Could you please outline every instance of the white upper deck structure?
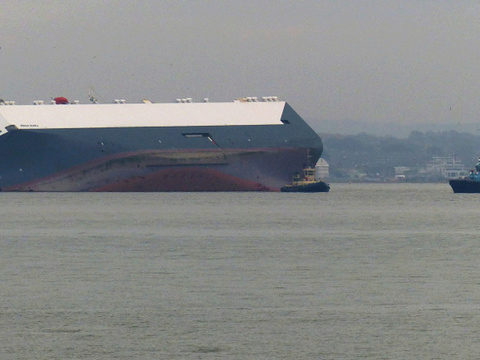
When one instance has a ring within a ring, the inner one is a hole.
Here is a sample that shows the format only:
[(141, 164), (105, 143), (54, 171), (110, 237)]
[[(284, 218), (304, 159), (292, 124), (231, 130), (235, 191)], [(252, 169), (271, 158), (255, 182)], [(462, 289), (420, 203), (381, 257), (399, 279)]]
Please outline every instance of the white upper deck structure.
[(231, 102), (177, 103), (147, 103), (127, 104), (123, 103), (109, 104), (72, 104), (62, 105), (58, 104), (38, 105), (0, 105), (0, 129), (14, 126), (18, 129), (54, 129), (87, 128), (138, 127), (176, 127), (209, 126), (262, 125), (282, 125), (281, 118), (285, 105), (285, 101), (242, 101)]

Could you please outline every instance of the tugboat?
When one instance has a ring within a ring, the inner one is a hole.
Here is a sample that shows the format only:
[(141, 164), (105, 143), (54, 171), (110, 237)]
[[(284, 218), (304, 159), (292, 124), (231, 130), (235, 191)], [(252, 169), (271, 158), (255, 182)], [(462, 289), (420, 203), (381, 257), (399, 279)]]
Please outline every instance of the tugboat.
[(455, 179), (450, 179), (449, 183), (454, 193), (480, 193), (480, 156), (475, 166), (475, 170), (470, 170), (468, 177), (466, 177)]
[(319, 180), (315, 180), (315, 169), (311, 167), (303, 168), (303, 177), (298, 173), (294, 175), (292, 183), (281, 187), (281, 192), (327, 192), (331, 189), (329, 185), (323, 181)]

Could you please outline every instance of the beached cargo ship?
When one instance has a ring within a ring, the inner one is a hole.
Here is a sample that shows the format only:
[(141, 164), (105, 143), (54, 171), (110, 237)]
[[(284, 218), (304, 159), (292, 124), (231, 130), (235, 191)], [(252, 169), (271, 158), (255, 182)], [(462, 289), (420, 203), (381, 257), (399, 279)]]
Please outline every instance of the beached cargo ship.
[(111, 104), (69, 104), (66, 99), (60, 98), (53, 104), (43, 104), (40, 100), (33, 105), (18, 105), (4, 101), (0, 107), (0, 186), (3, 191), (277, 191), (306, 166), (313, 166), (322, 153), (322, 140), (287, 103), (274, 97), (261, 98), (245, 98), (223, 103), (206, 102), (194, 103), (189, 99), (178, 99), (177, 103), (152, 103), (148, 101), (131, 105), (121, 101)]

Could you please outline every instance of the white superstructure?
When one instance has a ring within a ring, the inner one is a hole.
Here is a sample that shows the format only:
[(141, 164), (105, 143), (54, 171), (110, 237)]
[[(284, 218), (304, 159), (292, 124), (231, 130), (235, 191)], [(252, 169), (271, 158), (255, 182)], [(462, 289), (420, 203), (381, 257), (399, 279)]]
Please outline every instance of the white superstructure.
[(0, 125), (4, 128), (12, 124), (19, 129), (49, 129), (82, 128), (142, 127), (167, 127), (208, 126), (259, 125), (282, 125), (281, 118), (285, 105), (284, 101), (260, 102), (250, 102), (236, 101), (228, 103), (169, 103), (161, 104), (151, 103), (129, 104), (120, 103), (114, 104), (83, 104), (55, 105), (6, 105), (0, 106)]

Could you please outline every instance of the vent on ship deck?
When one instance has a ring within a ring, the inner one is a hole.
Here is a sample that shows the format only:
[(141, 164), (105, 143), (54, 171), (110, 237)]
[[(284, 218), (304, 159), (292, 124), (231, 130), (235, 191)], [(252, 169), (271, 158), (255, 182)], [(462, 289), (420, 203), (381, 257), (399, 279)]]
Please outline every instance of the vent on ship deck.
[(211, 138), (211, 135), (208, 133), (182, 133), (183, 136), (187, 138), (199, 138), (203, 137), (207, 138)]
[(214, 140), (211, 134), (209, 133), (182, 133), (183, 136), (187, 138), (204, 138), (208, 139), (211, 143), (218, 147), (220, 146), (214, 141)]

